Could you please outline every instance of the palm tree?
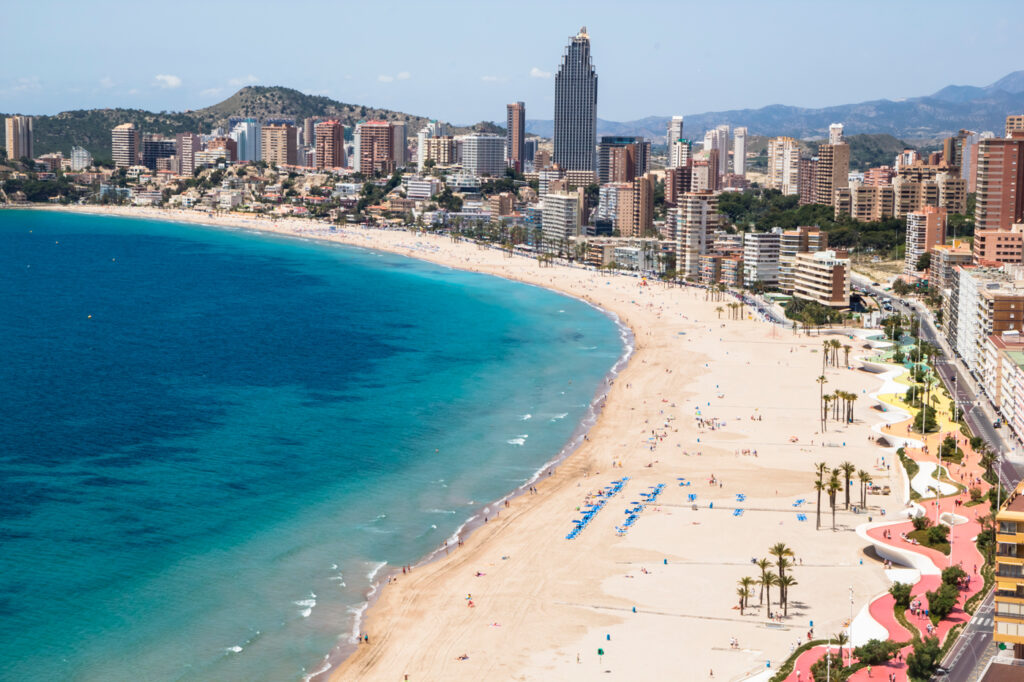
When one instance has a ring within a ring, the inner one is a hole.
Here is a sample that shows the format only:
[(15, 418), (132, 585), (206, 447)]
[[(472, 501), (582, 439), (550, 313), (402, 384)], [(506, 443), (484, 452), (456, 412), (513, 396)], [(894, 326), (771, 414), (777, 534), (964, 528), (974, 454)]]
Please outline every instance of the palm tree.
[(827, 491), (829, 495), (830, 504), (832, 511), (832, 528), (835, 530), (836, 499), (838, 491), (842, 488), (842, 484), (839, 478), (839, 469), (834, 469), (827, 485)]
[(848, 641), (848, 637), (846, 631), (841, 631), (838, 633), (833, 635), (831, 639), (835, 641), (839, 646), (839, 657), (841, 663), (843, 660), (843, 647)]
[(848, 511), (850, 507), (850, 482), (857, 469), (856, 469), (855, 465), (848, 461), (845, 461), (839, 466), (844, 475), (845, 479), (845, 506)]
[[(748, 597), (751, 590), (751, 588), (756, 582), (753, 577), (745, 576), (738, 581), (738, 583), (742, 588), (748, 592)], [(744, 606), (746, 606), (746, 602), (744, 600)]]
[(829, 409), (833, 401), (833, 394), (827, 394), (822, 397), (823, 402), (822, 407), (822, 417), (823, 431), (827, 430), (827, 421)]
[(849, 356), (852, 349), (851, 345), (843, 345), (844, 354), (845, 354), (844, 360), (844, 364), (849, 367)]
[(861, 497), (861, 508), (866, 507), (866, 498), (867, 486), (872, 482), (872, 478), (870, 474), (864, 470), (859, 470), (857, 475), (860, 483)]
[(765, 593), (767, 598), (766, 615), (771, 613), (770, 587), (779, 585), (779, 576), (771, 571), (767, 571), (760, 582), (764, 585)]
[(759, 604), (763, 604), (763, 599), (766, 586), (770, 587), (770, 583), (767, 579), (770, 573), (771, 562), (766, 558), (761, 558), (756, 563), (761, 572), (761, 578), (757, 581), (760, 587), (759, 598)]
[(825, 483), (821, 479), (814, 481), (814, 487), (817, 493), (816, 525), (816, 530), (820, 530), (820, 507), (822, 491), (826, 489)]
[[(769, 554), (775, 557), (778, 570), (778, 574), (780, 579), (786, 576), (786, 568), (793, 565), (787, 560), (794, 556), (792, 549), (782, 542), (778, 542), (769, 548)], [(780, 596), (784, 599), (784, 594)]]
[(798, 585), (798, 583), (793, 576), (785, 576), (783, 577), (779, 577), (777, 583), (780, 587), (780, 591), (783, 596), (782, 601), (784, 612), (784, 616), (788, 617), (788, 591), (790, 587)]
[(825, 488), (823, 477), (828, 468), (827, 463), (823, 462), (819, 462), (815, 464), (815, 471), (818, 477), (814, 486), (817, 493), (817, 517), (816, 530), (820, 530), (820, 510), (821, 496), (822, 492)]
[(750, 595), (748, 590), (742, 587), (737, 587), (737, 594), (739, 597), (739, 606), (741, 613), (741, 617), (744, 613), (744, 611), (746, 600)]
[(848, 394), (847, 417), (847, 423), (852, 423), (854, 420), (854, 404), (858, 398), (857, 394), (852, 392)]
[(717, 306), (715, 310), (718, 315), (718, 319), (722, 318), (721, 317), (722, 312), (724, 312), (724, 308), (720, 306)]
[[(817, 383), (819, 383), (819, 397), (822, 405), (824, 405), (824, 396), (823, 387), (826, 382), (827, 384), (827, 379), (822, 373), (816, 380)], [(821, 423), (822, 431), (826, 430), (825, 429), (825, 414), (823, 410), (821, 418)]]

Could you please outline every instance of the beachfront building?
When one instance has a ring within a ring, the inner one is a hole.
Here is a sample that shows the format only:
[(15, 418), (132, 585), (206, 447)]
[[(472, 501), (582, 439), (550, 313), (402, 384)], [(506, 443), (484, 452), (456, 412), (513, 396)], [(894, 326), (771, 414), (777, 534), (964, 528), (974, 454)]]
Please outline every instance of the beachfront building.
[(779, 256), (779, 270), (778, 285), (781, 292), (788, 293), (793, 293), (794, 287), (794, 280), (793, 273), (795, 265), (795, 258), (799, 253), (823, 251), (828, 248), (828, 235), (817, 227), (805, 226), (800, 226), (796, 229), (783, 231), (780, 237)]
[(315, 123), (314, 130), (316, 150), (315, 159), (315, 168), (320, 169), (326, 169), (341, 168), (345, 166), (344, 135), (342, 124), (336, 120), (329, 120)]
[(1012, 647), (1015, 658), (1024, 658), (1024, 482), (1021, 482), (996, 513), (996, 556), (993, 641)]
[(676, 214), (677, 225), (675, 229), (676, 245), (676, 268), (680, 277), (696, 281), (700, 276), (700, 256), (709, 252), (713, 242), (713, 236), (718, 227), (718, 196), (712, 191), (698, 191), (685, 193), (678, 203)]
[(782, 229), (777, 227), (767, 232), (751, 232), (743, 235), (743, 285), (749, 287), (758, 282), (767, 287), (774, 287), (778, 285), (779, 279), (779, 263)]
[(465, 172), (480, 177), (490, 176), (495, 177), (504, 175), (506, 165), (505, 160), (505, 138), (495, 134), (483, 134), (477, 133), (462, 136), (457, 140), (461, 143), (462, 157), (462, 166)]
[(956, 267), (957, 294), (949, 297), (956, 310), (950, 311), (947, 333), (955, 352), (962, 358), (967, 367), (976, 377), (981, 376), (983, 368), (984, 344), (990, 335), (1024, 330), (1024, 279), (1017, 279), (1016, 268), (1009, 266), (1005, 268), (987, 267)]
[(572, 192), (565, 191), (549, 192), (543, 197), (543, 216), (542, 220), (543, 250), (549, 253), (558, 254), (566, 254), (570, 238), (579, 236), (581, 232), (583, 204), (583, 189)]
[(8, 159), (17, 160), (24, 158), (33, 158), (33, 119), (27, 116), (13, 115), (5, 118), (5, 147)]
[(365, 121), (356, 125), (355, 138), (354, 170), (368, 176), (376, 174), (389, 175), (396, 169), (395, 156), (395, 136), (392, 123), (385, 121)]
[(917, 263), (924, 254), (931, 252), (934, 246), (945, 243), (947, 215), (945, 209), (929, 206), (920, 211), (908, 214), (906, 225), (905, 260), (904, 273), (913, 274), (917, 272)]
[(832, 250), (796, 253), (793, 263), (793, 297), (817, 302), (827, 307), (841, 309), (849, 307), (851, 273), (850, 262), (845, 253)]
[(295, 126), (285, 123), (270, 123), (261, 128), (261, 156), (263, 160), (272, 165), (295, 165), (297, 158), (297, 130)]
[(116, 168), (127, 168), (136, 164), (138, 159), (139, 141), (139, 132), (132, 123), (126, 123), (116, 126), (112, 131), (112, 157)]
[(520, 173), (526, 171), (525, 164), (526, 159), (525, 148), (525, 130), (526, 126), (525, 111), (525, 103), (521, 101), (506, 105), (506, 134), (505, 149), (507, 165)]
[(262, 159), (261, 150), (262, 142), (259, 122), (254, 118), (246, 118), (235, 121), (229, 135), (236, 142), (237, 150), (237, 160), (242, 162), (257, 161)]
[(73, 146), (71, 150), (70, 163), (71, 161), (71, 170), (76, 172), (83, 171), (91, 167), (93, 163), (93, 157), (86, 149), (80, 146)]

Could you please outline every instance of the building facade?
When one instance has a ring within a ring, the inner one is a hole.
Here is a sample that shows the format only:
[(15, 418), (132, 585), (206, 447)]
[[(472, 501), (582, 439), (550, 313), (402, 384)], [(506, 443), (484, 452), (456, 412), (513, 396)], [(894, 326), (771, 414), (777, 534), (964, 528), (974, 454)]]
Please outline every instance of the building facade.
[(33, 121), (31, 117), (16, 115), (5, 118), (5, 147), (8, 159), (17, 160), (24, 158), (34, 158)]
[(813, 301), (825, 306), (838, 309), (849, 307), (850, 295), (850, 261), (837, 251), (826, 250), (822, 251), (797, 253), (793, 263), (793, 297)]
[(525, 172), (526, 157), (525, 152), (525, 129), (526, 125), (525, 112), (525, 103), (520, 101), (507, 105), (506, 128), (506, 140), (505, 144), (507, 165), (517, 172)]
[[(992, 237), (996, 232), (1005, 231), (1013, 224), (1024, 222), (1024, 131), (1015, 131), (1012, 138), (995, 138), (981, 140), (978, 145), (977, 176), (977, 189), (975, 211), (975, 231), (974, 252), (977, 260), (998, 260)], [(1020, 257), (1011, 262), (1020, 262)]]
[(947, 214), (945, 209), (937, 207), (927, 207), (922, 210), (908, 214), (906, 223), (905, 262), (904, 273), (913, 274), (917, 272), (917, 263), (924, 254), (931, 252), (936, 245), (944, 244), (946, 237)]
[(598, 77), (592, 64), (590, 39), (584, 26), (577, 35), (571, 38), (564, 52), (560, 66), (555, 78), (555, 97), (553, 141), (554, 145), (553, 161), (566, 170), (596, 170), (595, 151)]
[(498, 177), (504, 175), (505, 163), (505, 138), (498, 135), (477, 133), (463, 136), (459, 138), (462, 145), (462, 166), (465, 171), (479, 177), (489, 176)]
[(391, 174), (395, 170), (394, 151), (394, 136), (391, 123), (385, 121), (369, 121), (359, 123), (356, 128), (355, 170), (366, 175), (380, 174), (385, 175)]
[(733, 173), (738, 176), (745, 177), (746, 159), (746, 149), (745, 144), (747, 132), (747, 127), (736, 127), (733, 132)]
[(642, 176), (648, 171), (650, 155), (650, 142), (641, 137), (602, 136), (598, 148), (598, 183), (602, 184), (610, 182), (630, 182), (635, 178)]
[(132, 123), (125, 123), (117, 126), (112, 130), (112, 157), (116, 168), (127, 168), (137, 164), (139, 147), (139, 132)]
[(749, 287), (758, 282), (767, 287), (777, 287), (779, 282), (779, 271), (780, 243), (782, 232), (781, 228), (774, 228), (768, 232), (748, 232), (743, 235), (743, 284)]
[(295, 165), (297, 160), (297, 128), (293, 125), (282, 123), (272, 123), (261, 126), (261, 156), (263, 161), (280, 166), (285, 165)]
[(713, 243), (713, 236), (718, 227), (719, 222), (717, 194), (710, 191), (696, 191), (684, 194), (678, 203), (676, 216), (677, 224), (675, 231), (676, 241), (676, 268), (679, 276), (687, 279), (698, 280), (700, 275), (700, 256), (708, 253)]
[(799, 172), (800, 159), (798, 142), (794, 139), (789, 137), (778, 137), (768, 140), (768, 168), (766, 181), (768, 188), (778, 190), (784, 194), (791, 195), (798, 194)]
[(316, 169), (342, 168), (346, 166), (344, 144), (344, 131), (343, 126), (338, 120), (329, 120), (316, 123), (314, 127), (314, 132), (316, 147), (315, 165)]

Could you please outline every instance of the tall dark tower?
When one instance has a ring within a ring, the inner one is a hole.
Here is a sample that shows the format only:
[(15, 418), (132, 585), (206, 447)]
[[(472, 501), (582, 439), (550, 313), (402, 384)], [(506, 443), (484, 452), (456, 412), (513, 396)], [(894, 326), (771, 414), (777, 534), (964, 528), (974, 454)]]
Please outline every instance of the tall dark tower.
[(564, 52), (561, 64), (555, 79), (554, 146), (553, 160), (564, 170), (580, 170), (595, 171), (596, 116), (598, 78), (591, 62), (590, 41), (584, 26), (577, 35), (571, 38)]

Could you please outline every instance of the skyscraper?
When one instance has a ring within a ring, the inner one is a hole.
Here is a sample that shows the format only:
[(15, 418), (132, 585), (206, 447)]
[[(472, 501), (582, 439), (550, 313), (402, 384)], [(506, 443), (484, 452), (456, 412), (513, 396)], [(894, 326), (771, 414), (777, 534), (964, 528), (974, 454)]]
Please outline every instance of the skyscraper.
[(316, 148), (315, 163), (317, 169), (345, 167), (344, 142), (343, 124), (336, 120), (329, 120), (316, 123), (314, 127), (314, 132)]
[(355, 170), (369, 176), (378, 173), (388, 175), (395, 170), (394, 149), (395, 136), (392, 124), (386, 121), (369, 121), (359, 123), (356, 129), (357, 143), (355, 153)]
[[(295, 165), (297, 158), (297, 131), (295, 126), (283, 123), (271, 123), (261, 127), (261, 158), (269, 164), (284, 165)], [(182, 158), (183, 164), (181, 172), (185, 173), (184, 158)]]
[(680, 140), (683, 134), (683, 125), (684, 123), (683, 116), (677, 115), (671, 118), (667, 126), (666, 143), (667, 153), (671, 155), (673, 144)]
[(650, 154), (650, 143), (641, 137), (602, 136), (598, 149), (598, 182), (602, 184), (612, 182), (630, 182), (634, 179), (643, 175), (648, 171)]
[(518, 172), (524, 172), (525, 156), (525, 102), (516, 102), (507, 105), (506, 147), (507, 165), (513, 168)]
[(598, 78), (591, 62), (590, 42), (586, 27), (582, 27), (577, 35), (571, 38), (563, 54), (561, 64), (555, 78), (554, 141), (553, 161), (565, 170), (595, 171), (596, 114)]
[(745, 176), (745, 140), (747, 132), (747, 127), (736, 127), (733, 132), (733, 162), (734, 174), (740, 176)]
[(973, 250), (976, 260), (984, 259), (1005, 262), (1020, 262), (1021, 256), (1014, 245), (1012, 254), (1008, 252), (1006, 235), (1014, 224), (1024, 222), (1024, 131), (1011, 132), (1012, 137), (984, 139), (978, 143), (975, 218), (975, 231)]
[(391, 123), (392, 143), (392, 160), (394, 164), (394, 168), (402, 168), (408, 163), (407, 144), (407, 126), (405, 122), (397, 121)]
[(6, 151), (8, 159), (17, 160), (24, 157), (33, 159), (33, 135), (32, 118), (18, 115), (6, 117), (5, 124)]
[(769, 189), (776, 189), (787, 195), (798, 194), (799, 170), (799, 145), (796, 140), (790, 137), (778, 137), (768, 140), (768, 162), (767, 185)]
[(237, 143), (238, 161), (258, 161), (262, 158), (261, 151), (261, 130), (260, 123), (254, 118), (247, 118), (236, 121), (229, 135)]
[(176, 154), (176, 145), (174, 139), (165, 139), (161, 134), (148, 134), (142, 135), (142, 164), (153, 171), (157, 168), (157, 159), (168, 158)]
[(138, 131), (132, 123), (126, 123), (116, 126), (112, 131), (112, 157), (116, 168), (126, 168), (137, 163), (139, 140)]
[(730, 126), (724, 124), (716, 127), (718, 158), (718, 173), (720, 176), (726, 174), (728, 170), (728, 145), (730, 130)]
[(467, 173), (477, 176), (500, 176), (504, 173), (505, 161), (505, 139), (498, 135), (493, 134), (475, 133), (461, 137), (462, 147), (462, 166)]
[(829, 129), (829, 143), (819, 146), (815, 186), (815, 203), (834, 206), (835, 200), (835, 190), (849, 187), (848, 177), (849, 173), (850, 151), (849, 145), (843, 141), (843, 125), (838, 123), (832, 123)]
[(190, 176), (194, 174), (196, 166), (195, 156), (201, 149), (201, 140), (198, 134), (192, 133), (181, 133), (176, 135), (176, 153), (180, 174)]

